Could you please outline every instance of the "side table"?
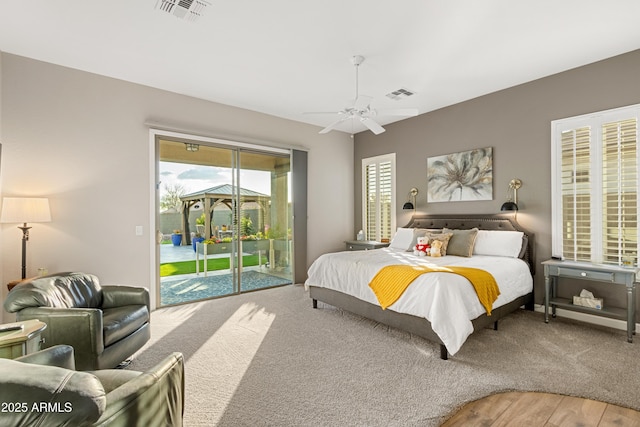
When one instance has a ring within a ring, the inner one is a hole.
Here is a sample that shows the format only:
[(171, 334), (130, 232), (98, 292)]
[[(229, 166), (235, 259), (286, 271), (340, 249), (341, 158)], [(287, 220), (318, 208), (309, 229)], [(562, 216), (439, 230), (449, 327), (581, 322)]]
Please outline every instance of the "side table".
[(1, 326), (18, 325), (23, 325), (22, 329), (4, 332), (0, 332), (0, 358), (6, 358), (13, 359), (40, 350), (44, 340), (40, 335), (46, 328), (47, 324), (36, 319), (32, 319), (3, 325)]
[[(552, 308), (552, 316), (555, 317), (557, 307), (569, 310), (627, 321), (627, 341), (631, 343), (635, 332), (635, 311), (636, 277), (640, 269), (632, 267), (625, 267), (558, 260), (552, 259), (543, 262), (545, 282), (545, 322), (549, 323), (549, 308)], [(590, 281), (602, 282), (626, 288), (627, 308), (607, 307), (597, 309), (575, 305), (569, 299), (556, 297), (560, 278), (569, 278)]]

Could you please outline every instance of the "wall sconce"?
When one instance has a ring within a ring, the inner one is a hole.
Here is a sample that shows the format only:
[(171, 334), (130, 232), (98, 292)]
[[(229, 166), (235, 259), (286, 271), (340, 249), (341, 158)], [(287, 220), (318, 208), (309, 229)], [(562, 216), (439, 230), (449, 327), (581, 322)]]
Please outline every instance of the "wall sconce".
[(186, 149), (186, 151), (193, 152), (197, 152), (199, 149), (199, 144), (185, 143)]
[(409, 193), (408, 195), (409, 197), (409, 201), (404, 204), (402, 209), (405, 210), (415, 210), (416, 201), (416, 197), (418, 193), (418, 192), (417, 188), (412, 188)]
[[(507, 192), (507, 200), (501, 207), (501, 211), (518, 211), (517, 198), (517, 191), (522, 185), (522, 181), (516, 178), (509, 181), (509, 189)], [(510, 190), (513, 190), (513, 201), (511, 198)]]
[(0, 218), (0, 223), (23, 223), (23, 226), (17, 226), (23, 231), (22, 246), (22, 279), (26, 279), (26, 243), (29, 238), (29, 231), (30, 227), (26, 223), (41, 222), (50, 222), (51, 218), (48, 198), (22, 198), (4, 197), (2, 205), (2, 212)]

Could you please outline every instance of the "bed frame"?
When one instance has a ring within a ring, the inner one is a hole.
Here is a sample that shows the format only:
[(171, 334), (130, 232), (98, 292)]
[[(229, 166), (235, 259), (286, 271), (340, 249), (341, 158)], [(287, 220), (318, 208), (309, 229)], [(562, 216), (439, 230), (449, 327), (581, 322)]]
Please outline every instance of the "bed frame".
[[(440, 357), (444, 360), (448, 360), (448, 352), (442, 341), (432, 329), (430, 322), (424, 318), (382, 309), (378, 306), (340, 292), (325, 288), (308, 286), (314, 309), (318, 307), (317, 302), (320, 301), (330, 305), (392, 327), (417, 335), (440, 345)], [(469, 229), (476, 228), (486, 230), (524, 231), (523, 249), (519, 257), (527, 262), (533, 275), (535, 270), (535, 263), (533, 253), (533, 235), (522, 228), (518, 223), (507, 217), (503, 216), (471, 215), (415, 215), (405, 227), (412, 228), (441, 229), (445, 227), (452, 229)], [(530, 311), (534, 309), (534, 296), (532, 292), (493, 310), (491, 316), (483, 314), (472, 321), (474, 332), (493, 324), (494, 331), (498, 329), (498, 322), (501, 318), (523, 306)]]

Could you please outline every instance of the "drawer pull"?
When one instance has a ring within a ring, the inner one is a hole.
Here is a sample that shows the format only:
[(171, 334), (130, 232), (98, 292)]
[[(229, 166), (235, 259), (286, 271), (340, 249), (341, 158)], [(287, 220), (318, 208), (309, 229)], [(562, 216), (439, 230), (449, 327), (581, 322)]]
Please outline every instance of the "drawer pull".
[(584, 277), (588, 276), (587, 275), (587, 273), (585, 272), (581, 272), (581, 276)]

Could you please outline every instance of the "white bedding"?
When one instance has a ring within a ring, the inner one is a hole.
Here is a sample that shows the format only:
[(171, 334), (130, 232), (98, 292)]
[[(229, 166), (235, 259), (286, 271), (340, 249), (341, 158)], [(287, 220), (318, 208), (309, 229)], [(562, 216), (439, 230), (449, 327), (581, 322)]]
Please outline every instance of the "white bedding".
[[(379, 305), (375, 295), (369, 286), (370, 281), (383, 266), (396, 264), (447, 265), (455, 265), (479, 268), (487, 271), (495, 277), (501, 293), (493, 306), (494, 309), (530, 292), (533, 286), (533, 280), (527, 264), (518, 258), (475, 255), (469, 258), (454, 256), (449, 256), (437, 258), (416, 256), (411, 252), (388, 248), (365, 251), (350, 251), (325, 254), (318, 258), (310, 267), (305, 287), (314, 286), (327, 288), (348, 294), (375, 305)], [(455, 355), (473, 330), (471, 321), (485, 312), (470, 282), (465, 278), (454, 273), (424, 273), (413, 282), (399, 299), (387, 309), (425, 318), (430, 321), (433, 330), (440, 338), (451, 355)]]

